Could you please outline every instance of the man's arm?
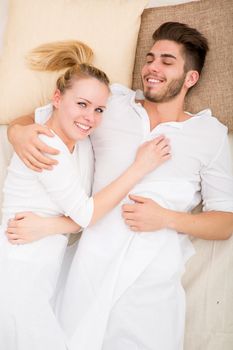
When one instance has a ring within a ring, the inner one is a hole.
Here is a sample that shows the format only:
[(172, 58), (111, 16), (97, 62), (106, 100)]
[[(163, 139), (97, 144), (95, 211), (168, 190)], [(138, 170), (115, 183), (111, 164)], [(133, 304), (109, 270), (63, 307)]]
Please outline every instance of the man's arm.
[(15, 244), (20, 244), (29, 243), (40, 239), (50, 235), (60, 234), (64, 233), (68, 233), (75, 234), (79, 232), (81, 227), (76, 223), (69, 218), (64, 216), (54, 217), (42, 217), (31, 212), (22, 212), (15, 215), (14, 219), (9, 220), (8, 225), (6, 232), (7, 237), (10, 243)]
[(203, 204), (203, 212), (199, 213), (189, 213), (170, 210), (163, 208), (152, 200), (146, 198), (135, 196), (129, 196), (136, 204), (123, 205), (123, 216), (127, 225), (134, 231), (154, 231), (165, 228), (172, 229), (178, 232), (209, 240), (219, 240), (228, 239), (233, 232), (233, 180), (231, 164), (232, 160), (226, 130), (223, 137), (219, 137), (219, 145), (218, 152), (214, 152), (213, 159), (209, 161), (207, 165), (202, 167), (200, 171), (201, 181), (201, 188)]
[(175, 230), (180, 233), (188, 234), (202, 239), (211, 240), (221, 240), (228, 239), (233, 232), (233, 213), (227, 212), (215, 211), (203, 212), (195, 214), (175, 211), (168, 209), (162, 207), (152, 200), (150, 199), (133, 195), (130, 195), (130, 199), (136, 203), (123, 205), (122, 210), (122, 215), (127, 225), (134, 231), (155, 231), (166, 228)]
[(51, 170), (53, 165), (57, 163), (55, 159), (51, 159), (44, 154), (49, 154), (54, 155), (59, 152), (55, 149), (48, 146), (44, 143), (38, 138), (38, 134), (44, 134), (48, 136), (53, 136), (52, 132), (45, 126), (37, 124), (34, 124), (34, 114), (29, 115), (20, 117), (11, 122), (8, 128), (7, 132), (9, 141), (12, 145), (14, 149), (17, 154), (25, 164), (25, 165), (31, 169), (39, 172), (45, 169)]

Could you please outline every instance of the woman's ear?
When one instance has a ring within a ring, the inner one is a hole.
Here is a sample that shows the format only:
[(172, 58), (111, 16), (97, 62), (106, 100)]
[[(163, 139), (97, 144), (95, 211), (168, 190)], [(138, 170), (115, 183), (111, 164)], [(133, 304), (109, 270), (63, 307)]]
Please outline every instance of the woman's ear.
[(185, 80), (185, 84), (188, 89), (192, 87), (196, 84), (199, 79), (199, 73), (195, 70), (191, 70), (187, 72)]
[(60, 103), (61, 97), (61, 93), (59, 89), (56, 89), (53, 95), (52, 100), (53, 106), (56, 108), (58, 108)]

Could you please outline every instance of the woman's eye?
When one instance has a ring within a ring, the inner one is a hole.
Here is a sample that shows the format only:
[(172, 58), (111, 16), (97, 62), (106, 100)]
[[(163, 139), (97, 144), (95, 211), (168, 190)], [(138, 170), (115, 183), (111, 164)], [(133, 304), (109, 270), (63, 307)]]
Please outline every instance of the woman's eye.
[(82, 102), (78, 102), (77, 104), (82, 107), (86, 107), (86, 103)]
[(105, 111), (101, 108), (97, 108), (94, 110), (98, 113), (103, 113)]

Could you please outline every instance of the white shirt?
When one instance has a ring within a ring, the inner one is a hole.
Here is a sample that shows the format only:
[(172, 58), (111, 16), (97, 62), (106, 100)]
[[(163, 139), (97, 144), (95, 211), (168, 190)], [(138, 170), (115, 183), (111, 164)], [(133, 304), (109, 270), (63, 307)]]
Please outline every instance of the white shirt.
[[(177, 210), (190, 211), (199, 203), (202, 197), (205, 211), (216, 210), (233, 211), (233, 182), (231, 170), (230, 153), (227, 135), (227, 128), (212, 116), (209, 109), (202, 111), (183, 122), (168, 122), (159, 124), (151, 132), (148, 115), (143, 107), (135, 102), (136, 96), (135, 92), (115, 83), (112, 88), (113, 93), (101, 125), (91, 136), (91, 140), (96, 157), (95, 168), (94, 191), (97, 191), (121, 173), (133, 161), (136, 151), (140, 144), (159, 135), (163, 134), (170, 139), (172, 155), (172, 159), (162, 165), (143, 179), (142, 184), (155, 183), (153, 191), (167, 201), (168, 206)], [(142, 187), (139, 183), (134, 192)], [(185, 194), (186, 200), (182, 199)]]
[[(173, 157), (145, 177), (131, 192), (153, 199), (165, 207), (180, 211), (191, 211), (202, 199), (205, 211), (214, 210), (233, 211), (233, 181), (230, 164), (230, 155), (227, 143), (227, 129), (215, 118), (211, 116), (210, 110), (203, 111), (183, 122), (161, 123), (151, 131), (148, 115), (143, 107), (135, 102), (135, 92), (120, 85), (112, 85), (112, 94), (101, 124), (91, 136), (95, 159), (94, 192), (98, 191), (118, 176), (132, 163), (137, 149), (145, 141), (162, 134), (166, 135), (170, 140)], [(161, 268), (160, 275), (156, 274), (155, 278), (168, 280), (180, 275), (184, 268), (184, 263), (193, 252), (193, 248), (186, 235), (180, 235), (171, 230), (160, 230), (156, 232), (137, 234), (128, 229), (121, 216), (121, 204), (95, 224), (85, 229), (80, 241), (79, 246), (71, 267), (64, 294), (63, 302), (59, 311), (62, 326), (69, 335), (73, 335), (72, 340), (76, 347), (82, 343), (82, 339), (91, 339), (90, 350), (101, 333), (104, 337), (105, 327), (111, 308), (152, 262)], [(44, 122), (49, 114), (51, 106), (46, 106), (42, 111), (39, 122)], [(128, 197), (122, 202), (129, 202)], [(100, 314), (103, 321), (99, 323)], [(97, 325), (99, 329), (95, 332)]]
[(91, 180), (90, 171), (92, 164), (92, 150), (88, 139), (80, 142), (74, 149), (73, 153), (70, 153), (67, 147), (57, 135), (50, 137), (44, 135), (40, 135), (41, 140), (51, 147), (56, 148), (61, 152), (54, 157), (58, 160), (58, 165), (51, 171), (36, 172), (26, 167), (16, 154), (14, 154), (8, 168), (8, 173), (5, 181), (3, 190), (4, 194), (3, 209), (3, 222), (6, 222), (8, 218), (13, 217), (15, 213), (25, 211), (31, 211), (42, 216), (53, 216), (62, 215), (69, 216), (80, 225), (84, 227), (88, 225), (91, 219), (93, 212), (93, 198), (88, 196), (88, 191), (90, 194)]
[[(227, 128), (211, 115), (211, 111), (207, 109), (202, 111), (183, 122), (168, 122), (159, 124), (151, 132), (149, 118), (144, 108), (135, 100), (143, 98), (141, 91), (135, 92), (118, 84), (114, 84), (111, 89), (112, 93), (101, 124), (91, 136), (94, 153), (95, 165), (93, 192), (99, 191), (119, 175), (133, 162), (137, 149), (144, 141), (149, 140), (159, 135), (163, 134), (170, 139), (172, 158), (150, 173), (137, 185), (129, 192), (151, 198), (163, 206), (175, 210), (189, 212), (203, 200), (203, 211), (219, 210), (233, 212), (233, 179), (231, 170), (230, 155), (227, 133)], [(87, 230), (88, 232), (94, 230), (101, 231), (101, 235), (109, 235), (109, 228), (117, 232), (122, 231), (121, 204), (98, 223)], [(51, 112), (51, 104), (36, 110), (36, 122), (44, 123)], [(116, 250), (120, 232), (114, 239)], [(186, 251), (188, 257), (191, 253), (190, 244)], [(179, 236), (182, 240), (185, 235)], [(127, 198), (123, 202), (129, 202)], [(106, 244), (108, 239), (106, 236)]]

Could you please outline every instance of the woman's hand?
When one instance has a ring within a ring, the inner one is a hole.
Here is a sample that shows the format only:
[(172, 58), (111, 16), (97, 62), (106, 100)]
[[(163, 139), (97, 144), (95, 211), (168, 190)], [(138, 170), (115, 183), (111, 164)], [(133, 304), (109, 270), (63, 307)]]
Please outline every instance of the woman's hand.
[(45, 237), (49, 235), (48, 228), (48, 218), (42, 217), (31, 212), (23, 212), (16, 214), (14, 219), (9, 220), (7, 229), (6, 234), (10, 243), (15, 244), (23, 244), (33, 242)]
[(24, 125), (14, 124), (9, 126), (8, 131), (8, 137), (15, 151), (28, 168), (40, 172), (44, 169), (51, 170), (53, 165), (54, 165), (58, 162), (56, 160), (52, 159), (45, 155), (46, 153), (53, 155), (60, 153), (55, 149), (50, 147), (45, 144), (39, 139), (38, 134), (44, 134), (51, 137), (54, 136), (48, 127), (37, 124)]
[(145, 142), (140, 146), (137, 152), (135, 162), (138, 166), (140, 170), (144, 172), (146, 174), (153, 170), (166, 161), (171, 158), (171, 148), (169, 142), (169, 140), (162, 135), (157, 137), (153, 140)]

